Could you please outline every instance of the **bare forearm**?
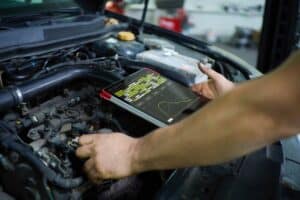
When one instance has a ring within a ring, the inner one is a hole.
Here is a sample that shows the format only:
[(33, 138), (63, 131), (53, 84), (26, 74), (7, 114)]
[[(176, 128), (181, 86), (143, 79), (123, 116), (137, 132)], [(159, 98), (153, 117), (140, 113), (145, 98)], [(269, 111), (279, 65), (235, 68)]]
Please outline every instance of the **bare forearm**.
[[(294, 114), (298, 115), (298, 112), (293, 113), (289, 105), (281, 105), (284, 104), (290, 104), (289, 100), (276, 99), (277, 92), (271, 84), (281, 84), (281, 79), (276, 81), (277, 75), (276, 74), (265, 78), (242, 85), (230, 93), (216, 100), (208, 105), (200, 111), (187, 119), (179, 123), (166, 128), (160, 129), (138, 140), (136, 147), (136, 167), (137, 171), (143, 171), (147, 170), (176, 168), (201, 165), (208, 165), (220, 163), (246, 154), (260, 148), (281, 138), (288, 136), (297, 130), (293, 125), (285, 120), (292, 118)], [(275, 112), (278, 106), (282, 106), (282, 112), (286, 112), (283, 120), (282, 113)], [(294, 128), (289, 129), (290, 125)]]
[(147, 170), (156, 169), (163, 169), (202, 165), (209, 165), (223, 162), (242, 155), (260, 147), (277, 139), (271, 135), (264, 134), (274, 132), (274, 125), (272, 121), (265, 116), (255, 113), (247, 102), (241, 102), (242, 100), (236, 97), (237, 94), (233, 93), (212, 103), (199, 112), (194, 114), (193, 116), (182, 122), (172, 126), (163, 129), (159, 129), (151, 134), (141, 139), (138, 143), (138, 163)]

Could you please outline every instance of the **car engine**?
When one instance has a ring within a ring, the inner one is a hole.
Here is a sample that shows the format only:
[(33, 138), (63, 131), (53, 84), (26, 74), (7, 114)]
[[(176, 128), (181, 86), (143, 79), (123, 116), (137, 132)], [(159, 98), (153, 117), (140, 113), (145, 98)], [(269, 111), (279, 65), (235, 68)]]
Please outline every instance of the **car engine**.
[[(94, 187), (82, 176), (82, 162), (75, 157), (75, 152), (77, 145), (78, 136), (89, 133), (129, 132), (124, 125), (130, 119), (129, 114), (120, 112), (102, 102), (99, 96), (99, 92), (102, 87), (112, 82), (120, 79), (129, 72), (124, 70), (116, 58), (101, 57), (92, 49), (94, 44), (87, 44), (81, 46), (59, 50), (54, 52), (9, 60), (1, 63), (2, 74), (1, 79), (2, 84), (1, 97), (1, 126), (1, 147), (0, 162), (1, 170), (0, 181), (3, 186), (3, 190), (21, 199), (74, 199), (83, 198), (84, 193), (88, 196), (87, 191)], [(113, 188), (121, 182), (107, 181), (94, 190), (104, 190), (100, 194), (113, 198), (107, 194), (109, 188), (120, 189), (125, 191), (130, 191), (130, 182), (137, 182), (137, 177), (127, 180), (117, 188)], [(145, 122), (141, 122), (141, 133), (131, 130), (130, 134), (144, 134), (154, 128), (151, 124), (145, 125)], [(22, 92), (23, 101), (18, 100), (18, 94)], [(4, 98), (8, 91), (12, 96)], [(122, 115), (127, 117), (121, 124)], [(4, 106), (10, 107), (8, 110)]]
[[(155, 193), (168, 177), (171, 172), (150, 172), (120, 180), (108, 180), (96, 186), (90, 183), (82, 172), (82, 166), (84, 162), (76, 158), (75, 151), (78, 145), (78, 137), (84, 134), (99, 133), (121, 132), (136, 137), (141, 137), (157, 127), (103, 100), (99, 96), (99, 92), (104, 87), (144, 67), (149, 67), (156, 70), (155, 63), (151, 64), (151, 60), (147, 63), (136, 59), (137, 54), (150, 49), (153, 43), (158, 44), (162, 41), (151, 40), (151, 46), (137, 40), (129, 42), (120, 41), (114, 35), (104, 39), (77, 45), (46, 50), (1, 60), (0, 67), (0, 189), (18, 199), (88, 199), (97, 197), (101, 199), (152, 199)], [(214, 63), (208, 58), (202, 62), (209, 62), (215, 69), (232, 76), (232, 72), (226, 68), (220, 68), (219, 63)], [(169, 77), (179, 81), (184, 79), (173, 74)], [(162, 71), (166, 76), (169, 72)], [(183, 80), (183, 84), (189, 82)]]

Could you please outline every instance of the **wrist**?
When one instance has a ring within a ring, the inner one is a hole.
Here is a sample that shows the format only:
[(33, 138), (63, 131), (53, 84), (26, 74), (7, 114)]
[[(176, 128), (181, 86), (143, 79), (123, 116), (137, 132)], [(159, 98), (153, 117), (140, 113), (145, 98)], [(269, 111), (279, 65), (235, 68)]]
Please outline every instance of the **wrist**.
[(131, 158), (131, 167), (133, 174), (137, 174), (146, 170), (142, 161), (142, 148), (143, 138), (137, 138), (139, 139), (135, 139), (131, 147), (131, 154), (130, 152)]
[(236, 89), (237, 84), (233, 82), (231, 82), (230, 91), (234, 89), (235, 87)]
[(222, 93), (223, 95), (233, 90), (237, 85), (233, 82), (230, 81), (226, 79), (227, 83), (225, 84), (224, 85), (223, 92)]
[(169, 168), (168, 163), (165, 162), (165, 159), (170, 157), (170, 152), (168, 146), (168, 138), (172, 137), (177, 130), (178, 130), (178, 126), (173, 125), (167, 127), (158, 129), (147, 135), (143, 137), (136, 139), (132, 149), (133, 149), (131, 158), (132, 162), (132, 168), (134, 173), (138, 173), (151, 170), (157, 170)]

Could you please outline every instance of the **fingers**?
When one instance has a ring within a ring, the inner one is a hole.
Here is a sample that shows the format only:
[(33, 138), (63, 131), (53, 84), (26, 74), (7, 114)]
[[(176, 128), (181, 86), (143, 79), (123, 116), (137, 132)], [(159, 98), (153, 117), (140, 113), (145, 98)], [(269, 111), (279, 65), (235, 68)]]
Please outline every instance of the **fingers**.
[(85, 159), (91, 157), (92, 153), (93, 153), (92, 148), (93, 150), (93, 145), (91, 142), (91, 144), (80, 146), (82, 147), (77, 148), (76, 152), (76, 156), (82, 159)]
[(94, 162), (93, 158), (91, 158), (85, 162), (84, 166), (84, 170), (87, 174), (88, 173), (92, 170), (93, 167), (94, 169)]
[(214, 95), (211, 90), (203, 90), (202, 95), (200, 96), (207, 98), (205, 99), (210, 100), (214, 99)]
[(192, 86), (191, 89), (191, 90), (199, 95), (203, 94), (202, 93), (203, 88), (204, 84), (196, 84)]
[(98, 134), (87, 134), (89, 135), (84, 135), (79, 138), (79, 143), (80, 145), (84, 145), (92, 143), (97, 135)]
[(87, 175), (89, 179), (90, 180), (95, 184), (100, 184), (102, 181), (103, 180), (98, 173), (95, 167), (91, 169), (91, 170)]
[(84, 170), (87, 175), (89, 180), (90, 180), (94, 183), (99, 184), (97, 183), (101, 182), (101, 179), (97, 170), (96, 169), (94, 159), (90, 158), (92, 159), (89, 159), (89, 160), (85, 162), (84, 166)]
[(208, 77), (212, 79), (216, 79), (216, 78), (220, 77), (220, 74), (215, 71), (212, 69), (208, 67), (206, 67), (201, 63), (199, 63), (198, 66), (201, 72), (202, 72), (208, 76)]
[(205, 99), (210, 100), (214, 98), (214, 88), (213, 84), (214, 84), (213, 80), (208, 80), (207, 82), (196, 84), (191, 87), (192, 91), (201, 96), (202, 97), (207, 98)]
[(195, 84), (191, 87), (191, 90), (199, 95), (203, 95), (204, 94), (206, 90), (210, 90), (210, 84), (212, 81), (213, 80), (209, 80), (206, 82)]

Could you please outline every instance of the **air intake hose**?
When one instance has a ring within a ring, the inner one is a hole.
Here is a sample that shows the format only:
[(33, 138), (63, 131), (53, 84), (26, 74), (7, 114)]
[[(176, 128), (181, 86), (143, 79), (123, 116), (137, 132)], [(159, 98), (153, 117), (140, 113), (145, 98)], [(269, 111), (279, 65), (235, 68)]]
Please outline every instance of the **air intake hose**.
[(88, 80), (101, 81), (107, 83), (113, 82), (121, 79), (122, 75), (117, 71), (105, 70), (96, 66), (75, 66), (73, 67), (65, 67), (65, 68), (42, 77), (41, 78), (25, 82), (19, 85), (10, 86), (0, 91), (0, 112), (6, 111), (18, 105), (23, 102), (29, 101), (36, 96), (42, 94), (51, 90), (62, 86), (73, 81), (78, 80)]

